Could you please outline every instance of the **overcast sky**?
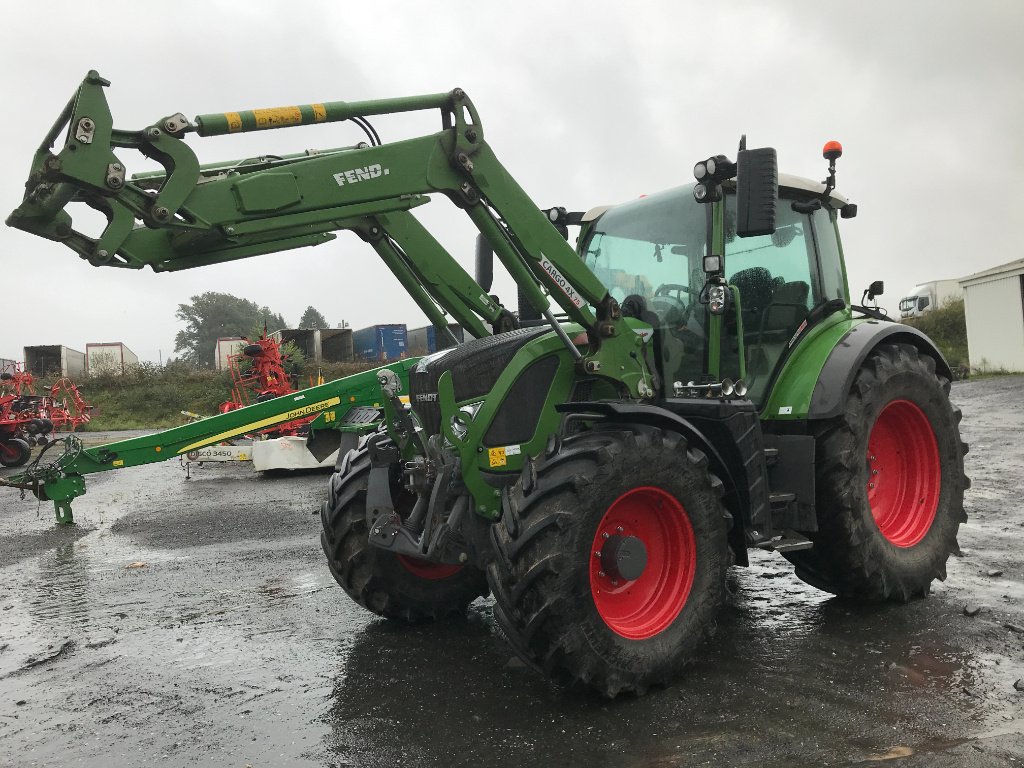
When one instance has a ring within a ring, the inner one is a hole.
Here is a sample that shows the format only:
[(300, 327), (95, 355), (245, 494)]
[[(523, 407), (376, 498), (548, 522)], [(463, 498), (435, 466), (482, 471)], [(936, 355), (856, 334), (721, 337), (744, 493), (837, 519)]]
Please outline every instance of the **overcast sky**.
[[(837, 138), (846, 150), (838, 165), (838, 190), (860, 206), (857, 219), (842, 222), (851, 291), (856, 301), (872, 279), (885, 280), (884, 304), (893, 313), (900, 296), (919, 281), (959, 277), (1023, 257), (1015, 229), (1024, 205), (1024, 3), (1007, 0), (831, 3), (529, 2), (504, 3), (179, 1), (170, 4), (53, 2), (7, 3), (0, 38), (5, 117), (0, 126), (5, 172), (0, 182), (2, 219), (19, 204), (33, 151), (87, 71), (94, 68), (113, 83), (107, 92), (116, 127), (135, 130), (178, 110), (187, 115), (335, 100), (349, 101), (465, 89), (480, 112), (490, 146), (539, 206), (562, 205), (576, 211), (691, 182), (693, 162), (716, 153), (733, 155), (741, 132), (753, 146), (775, 146), (782, 172), (824, 179), (823, 142)], [(427, 322), (371, 249), (348, 232), (326, 245), (169, 274), (91, 267), (68, 248), (0, 226), (0, 357), (20, 359), (23, 345), (63, 344), (82, 351), (88, 342), (123, 341), (145, 361), (173, 355), (177, 305), (206, 290), (224, 291), (269, 307), (294, 325), (310, 303), (333, 325), (403, 322), (414, 328)], [(351, 144), (363, 137), (349, 122), (237, 136), (188, 140), (203, 162)], [(421, 218), (470, 271), (475, 229), (441, 198), (422, 210)], [(385, 142), (433, 132), (440, 127), (435, 113), (373, 121)], [(495, 285), (507, 307), (516, 303), (508, 280)], [(132, 172), (144, 166), (130, 152), (121, 158)]]

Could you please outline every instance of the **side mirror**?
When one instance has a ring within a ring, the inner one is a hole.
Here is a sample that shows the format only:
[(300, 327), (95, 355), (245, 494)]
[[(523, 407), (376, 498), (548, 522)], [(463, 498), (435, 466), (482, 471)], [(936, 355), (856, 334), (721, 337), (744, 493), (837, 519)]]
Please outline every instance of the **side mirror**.
[(737, 159), (737, 223), (736, 234), (740, 237), (747, 237), (772, 234), (775, 230), (776, 208), (778, 197), (778, 177), (776, 152), (774, 148), (767, 147), (739, 151)]
[(883, 295), (884, 291), (884, 281), (878, 280), (871, 283), (868, 289), (868, 297), (871, 301), (877, 296)]

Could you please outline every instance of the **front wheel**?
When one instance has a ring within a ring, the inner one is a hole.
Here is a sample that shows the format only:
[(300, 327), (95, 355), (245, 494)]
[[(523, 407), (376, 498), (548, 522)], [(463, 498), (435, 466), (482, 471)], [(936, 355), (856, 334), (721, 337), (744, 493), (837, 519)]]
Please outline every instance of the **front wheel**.
[(536, 465), (536, 476), (529, 472), (508, 491), (501, 520), (492, 529), (496, 557), (488, 568), (488, 579), (496, 600), (495, 618), (519, 656), (560, 684), (584, 683), (610, 697), (626, 690), (641, 693), (651, 686), (664, 683), (680, 671), (700, 642), (711, 633), (724, 593), (724, 580), (731, 554), (726, 541), (729, 518), (721, 502), (721, 482), (708, 472), (706, 456), (673, 433), (608, 429), (570, 437)]
[(966, 448), (959, 435), (960, 411), (952, 407), (948, 398), (950, 382), (936, 373), (934, 360), (907, 344), (883, 344), (871, 353), (856, 376), (842, 416), (816, 426), (816, 500), (819, 530), (811, 536), (814, 548), (786, 555), (795, 564), (797, 576), (814, 586), (838, 595), (865, 600), (905, 600), (926, 595), (934, 578), (944, 580), (946, 559), (957, 549), (956, 535), (960, 524), (966, 520), (963, 505), (964, 490), (970, 485), (962, 466)]
[[(365, 446), (349, 453), (341, 470), (332, 476), (328, 498), (321, 508), (322, 529), (321, 542), (331, 572), (337, 582), (355, 602), (377, 615), (408, 622), (427, 621), (465, 613), (471, 601), (488, 593), (484, 573), (477, 567), (441, 564), (393, 553), (370, 544), (366, 516), (366, 497), (370, 468), (368, 451)], [(395, 484), (391, 490), (400, 513), (411, 508), (413, 497)]]

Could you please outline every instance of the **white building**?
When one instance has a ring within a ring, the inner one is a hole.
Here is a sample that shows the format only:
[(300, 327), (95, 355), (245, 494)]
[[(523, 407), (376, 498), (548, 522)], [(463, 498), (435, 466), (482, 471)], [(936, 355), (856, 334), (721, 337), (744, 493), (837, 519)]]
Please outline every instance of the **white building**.
[(966, 322), (970, 363), (972, 369), (995, 371), (1002, 370), (1024, 373), (1024, 258), (1016, 261), (967, 276), (959, 280), (964, 292)]

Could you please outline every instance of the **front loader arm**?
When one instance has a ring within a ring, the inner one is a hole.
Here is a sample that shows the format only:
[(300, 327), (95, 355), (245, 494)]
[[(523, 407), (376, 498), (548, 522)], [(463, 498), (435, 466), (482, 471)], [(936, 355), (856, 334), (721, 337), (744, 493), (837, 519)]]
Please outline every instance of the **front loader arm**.
[(510, 329), (511, 314), (491, 298), (410, 212), (395, 212), (374, 217), (358, 232), (377, 252), (383, 261), (436, 327), (446, 328), (448, 322), (438, 305), (447, 310), (455, 321), (475, 338), (481, 338), (491, 333), (480, 320), (490, 323), (495, 332)]
[[(616, 301), (501, 164), (486, 143), (475, 107), (459, 88), (449, 93), (365, 102), (340, 102), (202, 115), (193, 122), (176, 113), (138, 131), (114, 130), (103, 91), (107, 82), (91, 71), (36, 154), (23, 203), (8, 218), (9, 225), (64, 243), (93, 264), (165, 271), (195, 267), (325, 242), (343, 228), (365, 233), (369, 222), (377, 221), (395, 232), (377, 252), (418, 279), (430, 298), (478, 334), (481, 325), (467, 320), (469, 311), (494, 325), (499, 311), (465, 272), (430, 270), (429, 255), (412, 253), (426, 241), (402, 215), (440, 193), (465, 210), (490, 243), (528, 301), (548, 319), (584, 372), (616, 380), (632, 398), (648, 397), (650, 373), (637, 363), (632, 333), (624, 324)], [(188, 133), (211, 136), (427, 109), (441, 112), (441, 132), (378, 146), (359, 146), (297, 155), (201, 166), (183, 138)], [(97, 239), (75, 231), (66, 205), (81, 201), (106, 214), (108, 225)], [(113, 149), (134, 149), (162, 164), (165, 173), (129, 176)], [(588, 348), (584, 354), (567, 337), (552, 313), (549, 298), (587, 331)], [(49, 151), (66, 125), (65, 142)], [(437, 325), (439, 312), (427, 312)]]

